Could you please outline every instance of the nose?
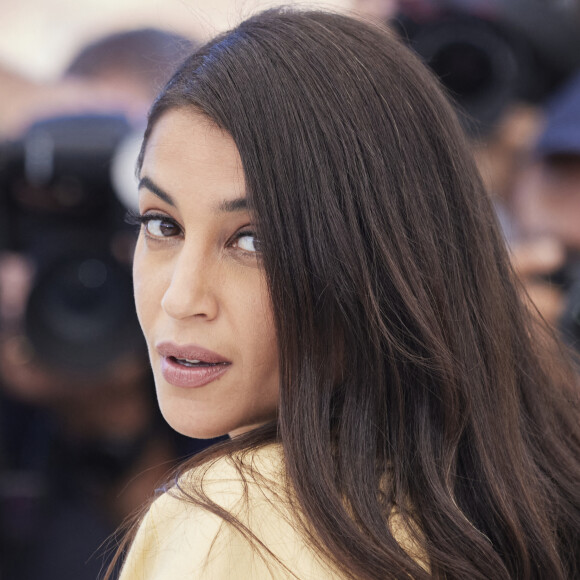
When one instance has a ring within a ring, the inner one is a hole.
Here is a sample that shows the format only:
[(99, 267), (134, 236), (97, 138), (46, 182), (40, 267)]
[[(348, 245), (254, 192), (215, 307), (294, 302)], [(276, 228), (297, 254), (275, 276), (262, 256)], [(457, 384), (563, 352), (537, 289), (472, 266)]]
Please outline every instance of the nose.
[(216, 292), (219, 286), (217, 278), (217, 265), (212, 263), (206, 258), (202, 256), (196, 256), (194, 252), (182, 251), (175, 260), (169, 283), (162, 297), (161, 305), (166, 314), (177, 321), (193, 317), (212, 320), (217, 316), (219, 309), (219, 300)]

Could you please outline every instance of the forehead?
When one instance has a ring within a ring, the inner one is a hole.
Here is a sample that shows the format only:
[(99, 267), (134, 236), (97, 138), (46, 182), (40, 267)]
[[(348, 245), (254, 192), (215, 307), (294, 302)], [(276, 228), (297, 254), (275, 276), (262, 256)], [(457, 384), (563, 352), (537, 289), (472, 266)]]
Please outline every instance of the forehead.
[(239, 195), (243, 190), (243, 169), (238, 150), (231, 136), (206, 117), (194, 110), (180, 108), (167, 111), (156, 121), (146, 146), (141, 171), (141, 177), (146, 176), (156, 180), (158, 184), (166, 188), (181, 190), (189, 184), (203, 182), (214, 185), (220, 189), (223, 185), (230, 193)]

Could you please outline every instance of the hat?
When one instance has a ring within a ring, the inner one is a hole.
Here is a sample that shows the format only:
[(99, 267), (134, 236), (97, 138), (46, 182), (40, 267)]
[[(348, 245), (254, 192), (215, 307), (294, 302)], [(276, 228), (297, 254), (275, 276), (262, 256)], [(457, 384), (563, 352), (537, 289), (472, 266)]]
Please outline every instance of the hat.
[(559, 154), (580, 154), (580, 73), (576, 73), (549, 101), (545, 110), (545, 126), (535, 146), (535, 152), (542, 157)]

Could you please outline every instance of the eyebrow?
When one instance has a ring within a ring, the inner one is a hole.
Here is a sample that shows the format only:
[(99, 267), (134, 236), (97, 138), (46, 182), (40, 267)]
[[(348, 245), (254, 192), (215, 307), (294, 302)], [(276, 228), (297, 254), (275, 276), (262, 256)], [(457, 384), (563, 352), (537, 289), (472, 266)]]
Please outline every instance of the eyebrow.
[(241, 197), (230, 200), (225, 200), (221, 202), (218, 206), (218, 211), (227, 213), (245, 210), (249, 209), (248, 208), (248, 202), (245, 197)]
[(147, 189), (162, 200), (174, 207), (176, 206), (175, 202), (171, 196), (158, 186), (148, 177), (144, 177), (139, 180), (138, 188), (139, 190), (145, 188)]
[[(139, 190), (145, 188), (165, 202), (176, 208), (176, 204), (171, 195), (165, 191), (156, 184), (148, 177), (144, 177), (139, 180), (138, 188)], [(246, 210), (248, 209), (248, 201), (246, 197), (241, 197), (229, 200), (224, 200), (217, 205), (217, 211), (221, 213), (229, 213)]]

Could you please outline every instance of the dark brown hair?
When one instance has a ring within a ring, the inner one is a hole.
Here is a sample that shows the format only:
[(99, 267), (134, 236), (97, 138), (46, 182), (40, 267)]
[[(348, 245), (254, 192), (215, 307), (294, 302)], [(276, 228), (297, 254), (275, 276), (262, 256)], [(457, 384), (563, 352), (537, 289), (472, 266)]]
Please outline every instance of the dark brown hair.
[[(563, 359), (556, 362), (518, 295), (502, 237), (455, 115), (432, 75), (391, 33), (342, 15), (314, 11), (272, 10), (252, 18), (201, 48), (178, 70), (152, 108), (144, 147), (155, 123), (165, 111), (178, 107), (195, 108), (233, 137), (243, 162), (247, 190), (259, 227), (265, 269), (277, 324), (280, 364), (280, 402), (278, 422), (232, 441), (192, 462), (277, 440), (282, 444), (289, 482), (299, 500), (301, 517), (317, 545), (348, 577), (370, 579), (400, 578), (491, 579), (565, 579), (580, 575), (580, 443), (577, 383)], [(387, 524), (393, 508), (408, 522), (430, 568), (428, 573), (398, 546)]]

